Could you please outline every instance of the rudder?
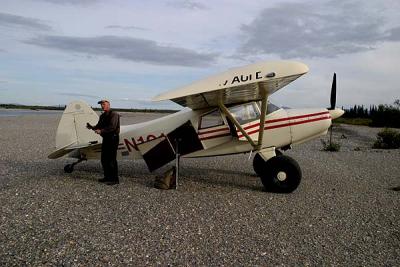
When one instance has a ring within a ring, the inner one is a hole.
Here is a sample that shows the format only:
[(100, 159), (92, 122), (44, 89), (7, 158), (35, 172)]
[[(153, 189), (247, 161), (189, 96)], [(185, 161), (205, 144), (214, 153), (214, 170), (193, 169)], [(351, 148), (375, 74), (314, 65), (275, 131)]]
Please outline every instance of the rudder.
[(70, 145), (76, 145), (83, 144), (95, 141), (101, 143), (101, 139), (99, 135), (95, 134), (93, 131), (86, 128), (86, 123), (89, 123), (93, 125), (97, 124), (99, 117), (96, 113), (86, 102), (78, 100), (73, 102), (69, 103), (64, 111), (59, 123), (57, 130), (56, 139), (56, 149), (60, 149)]

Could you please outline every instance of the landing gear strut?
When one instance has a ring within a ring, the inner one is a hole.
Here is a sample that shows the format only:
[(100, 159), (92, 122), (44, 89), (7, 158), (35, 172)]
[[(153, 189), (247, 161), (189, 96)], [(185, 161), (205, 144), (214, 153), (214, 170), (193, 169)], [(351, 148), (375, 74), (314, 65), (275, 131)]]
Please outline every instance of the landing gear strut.
[[(263, 173), (263, 169), (265, 166), (266, 161), (265, 161), (259, 153), (258, 153), (254, 156), (253, 161), (253, 168), (257, 175), (259, 176)], [(282, 152), (280, 150), (276, 149), (275, 152), (276, 156), (278, 156), (282, 155)]]
[(67, 173), (72, 173), (74, 169), (74, 166), (78, 164), (83, 161), (86, 161), (86, 158), (81, 158), (79, 159), (75, 162), (71, 164), (68, 164), (64, 166), (64, 172)]

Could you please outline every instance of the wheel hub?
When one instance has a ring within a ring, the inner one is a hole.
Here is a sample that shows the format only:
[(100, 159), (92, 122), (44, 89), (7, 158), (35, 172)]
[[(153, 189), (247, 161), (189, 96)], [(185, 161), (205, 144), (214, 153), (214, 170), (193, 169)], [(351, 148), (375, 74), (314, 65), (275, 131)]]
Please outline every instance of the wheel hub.
[(284, 182), (287, 178), (287, 174), (285, 172), (281, 171), (277, 173), (277, 179), (282, 182), (283, 180)]

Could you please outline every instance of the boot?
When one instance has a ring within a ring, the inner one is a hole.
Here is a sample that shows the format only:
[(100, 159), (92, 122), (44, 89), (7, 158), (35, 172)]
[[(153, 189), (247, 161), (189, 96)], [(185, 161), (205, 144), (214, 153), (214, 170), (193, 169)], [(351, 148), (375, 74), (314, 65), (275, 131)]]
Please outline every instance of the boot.
[(164, 176), (156, 176), (154, 185), (155, 187), (156, 188), (166, 190), (170, 189), (175, 188), (175, 167), (172, 167), (172, 168), (166, 171), (163, 175)]

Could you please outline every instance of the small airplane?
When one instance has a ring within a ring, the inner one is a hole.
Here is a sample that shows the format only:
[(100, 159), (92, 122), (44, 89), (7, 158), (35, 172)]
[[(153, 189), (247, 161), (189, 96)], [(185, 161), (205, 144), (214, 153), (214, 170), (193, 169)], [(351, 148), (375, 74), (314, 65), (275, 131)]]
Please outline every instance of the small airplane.
[[(290, 193), (299, 186), (302, 176), (300, 167), (294, 159), (281, 153), (293, 146), (327, 134), (333, 119), (340, 117), (345, 111), (335, 108), (336, 100), (336, 74), (334, 74), (331, 92), (331, 104), (329, 108), (298, 109), (288, 109), (280, 108), (268, 101), (269, 96), (308, 72), (308, 67), (303, 63), (292, 61), (265, 61), (229, 70), (225, 72), (193, 83), (187, 86), (161, 94), (152, 99), (155, 101), (170, 100), (184, 107), (181, 111), (151, 121), (130, 125), (120, 126), (120, 141), (117, 155), (118, 159), (145, 160), (150, 173), (176, 159), (176, 176), (178, 177), (180, 157), (187, 158), (207, 157), (256, 152), (252, 162), (254, 170), (267, 190), (274, 192)], [(56, 150), (48, 156), (51, 160), (67, 155), (78, 160), (64, 167), (64, 172), (71, 173), (75, 165), (85, 160), (101, 158), (101, 137), (85, 127), (87, 122), (95, 125), (99, 118), (95, 111), (84, 101), (72, 101), (65, 109), (59, 123), (56, 136)]]

